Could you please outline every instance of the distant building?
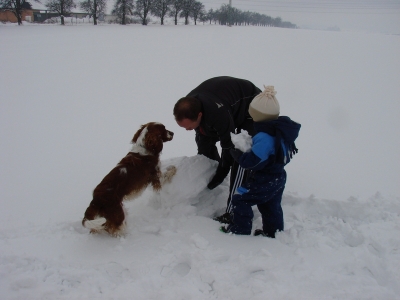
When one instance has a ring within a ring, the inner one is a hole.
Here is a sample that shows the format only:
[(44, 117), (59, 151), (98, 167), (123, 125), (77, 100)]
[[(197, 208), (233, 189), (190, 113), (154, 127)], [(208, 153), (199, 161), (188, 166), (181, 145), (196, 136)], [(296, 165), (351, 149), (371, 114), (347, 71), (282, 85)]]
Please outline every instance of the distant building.
[[(18, 22), (17, 18), (12, 11), (5, 9), (0, 9), (0, 22), (7, 22), (16, 23)], [(22, 21), (26, 21), (31, 22), (33, 21), (33, 11), (31, 6), (29, 3), (25, 2), (22, 6), (23, 9), (22, 14)]]
[[(32, 5), (26, 2), (27, 6), (24, 9), (22, 15), (22, 21), (42, 23), (49, 19), (60, 17), (59, 13), (48, 10), (48, 9), (43, 3), (33, 2)], [(13, 12), (4, 9), (0, 9), (0, 22), (6, 22), (17, 23), (17, 19), (13, 13)], [(67, 17), (71, 17), (78, 21), (84, 19), (88, 17), (87, 13), (78, 10), (77, 12), (72, 12), (63, 16)], [(103, 13), (99, 15), (98, 21), (103, 22), (112, 22), (116, 20), (116, 16), (107, 15)]]
[(34, 9), (33, 12), (33, 22), (39, 22), (39, 23), (43, 22), (48, 19), (59, 16), (59, 14), (55, 12), (51, 12), (47, 10), (42, 10)]

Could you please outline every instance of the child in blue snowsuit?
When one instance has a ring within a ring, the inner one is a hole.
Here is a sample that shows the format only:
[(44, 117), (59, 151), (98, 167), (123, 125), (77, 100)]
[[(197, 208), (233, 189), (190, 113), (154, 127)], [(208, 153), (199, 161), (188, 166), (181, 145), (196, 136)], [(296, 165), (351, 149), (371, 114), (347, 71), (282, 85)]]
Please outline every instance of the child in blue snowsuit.
[(232, 156), (243, 168), (251, 171), (246, 183), (239, 187), (232, 199), (233, 222), (226, 227), (221, 227), (221, 231), (245, 235), (251, 235), (253, 216), (252, 206), (257, 205), (262, 216), (263, 230), (256, 230), (255, 235), (262, 235), (274, 238), (277, 231), (283, 231), (284, 227), (283, 214), (281, 202), (286, 180), (286, 172), (283, 167), (291, 160), (293, 154), (298, 153), (294, 142), (298, 135), (301, 125), (284, 116), (279, 116), (279, 104), (275, 97), (276, 92), (272, 86), (268, 86), (263, 93), (254, 98), (249, 108), (249, 112), (253, 119), (256, 133), (252, 139), (253, 144), (250, 152), (243, 152), (235, 148), (230, 150)]

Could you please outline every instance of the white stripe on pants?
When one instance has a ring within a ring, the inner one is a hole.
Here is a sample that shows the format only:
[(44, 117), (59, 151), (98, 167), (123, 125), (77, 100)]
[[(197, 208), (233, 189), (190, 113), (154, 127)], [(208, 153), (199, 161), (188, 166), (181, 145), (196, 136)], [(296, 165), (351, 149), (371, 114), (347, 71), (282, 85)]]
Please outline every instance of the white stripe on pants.
[(229, 213), (231, 213), (232, 209), (232, 198), (234, 194), (235, 194), (237, 189), (242, 183), (244, 175), (246, 170), (244, 169), (239, 165), (238, 168), (233, 186), (230, 192), (229, 198), (229, 202), (227, 206), (226, 212)]

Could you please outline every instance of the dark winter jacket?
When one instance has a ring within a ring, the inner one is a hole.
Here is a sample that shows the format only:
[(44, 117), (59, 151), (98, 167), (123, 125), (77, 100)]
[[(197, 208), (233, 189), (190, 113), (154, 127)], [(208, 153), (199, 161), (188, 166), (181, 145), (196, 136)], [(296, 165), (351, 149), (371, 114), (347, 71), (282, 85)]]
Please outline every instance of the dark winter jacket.
[(259, 175), (277, 173), (283, 172), (285, 166), (290, 160), (293, 154), (297, 153), (297, 149), (294, 142), (298, 136), (301, 125), (291, 120), (289, 117), (282, 116), (275, 120), (263, 122), (255, 122), (254, 126), (257, 133), (253, 138), (253, 144), (250, 152), (244, 153), (237, 149), (231, 149), (231, 154), (234, 158), (243, 168), (255, 171), (252, 175), (256, 177)]
[[(188, 94), (187, 96), (196, 98), (200, 100), (202, 105), (202, 119), (200, 125), (196, 130), (196, 132), (206, 136), (218, 138), (220, 140), (221, 148), (225, 149), (233, 147), (231, 139), (230, 133), (235, 131), (246, 119), (250, 117), (248, 113), (248, 107), (253, 98), (262, 91), (249, 81), (241, 79), (226, 76), (222, 76), (206, 80)], [(198, 142), (201, 142), (201, 138)]]

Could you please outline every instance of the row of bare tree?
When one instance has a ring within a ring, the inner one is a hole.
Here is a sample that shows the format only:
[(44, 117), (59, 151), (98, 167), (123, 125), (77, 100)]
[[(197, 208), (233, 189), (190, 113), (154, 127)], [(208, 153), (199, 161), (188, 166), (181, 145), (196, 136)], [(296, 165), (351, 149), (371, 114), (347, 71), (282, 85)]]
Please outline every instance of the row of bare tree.
[[(132, 22), (131, 16), (139, 18), (142, 25), (147, 25), (150, 19), (150, 14), (160, 19), (161, 25), (164, 25), (164, 21), (166, 17), (172, 17), (176, 26), (180, 17), (185, 19), (184, 25), (189, 24), (189, 18), (193, 18), (195, 25), (198, 21), (224, 25), (245, 25), (268, 26), (294, 28), (297, 26), (289, 22), (283, 22), (280, 17), (274, 18), (266, 15), (248, 11), (242, 11), (227, 5), (222, 5), (220, 9), (216, 10), (211, 9), (207, 11), (202, 3), (196, 0), (116, 0), (112, 12), (117, 17), (117, 22), (124, 25)], [(84, 0), (78, 3), (73, 0), (47, 0), (46, 6), (50, 11), (59, 13), (61, 20), (61, 24), (64, 25), (64, 16), (71, 14), (72, 10), (78, 6), (83, 11), (92, 17), (94, 21), (94, 25), (97, 25), (100, 14), (105, 14), (107, 0)], [(26, 0), (0, 0), (0, 8), (12, 11), (17, 18), (18, 24), (22, 24), (22, 10), (31, 8), (31, 4)], [(39, 0), (32, 0), (38, 3)]]
[(126, 24), (132, 21), (127, 15), (136, 17), (140, 19), (143, 26), (148, 24), (150, 15), (160, 18), (161, 25), (164, 25), (164, 21), (166, 17), (173, 17), (176, 26), (180, 17), (185, 18), (185, 25), (189, 24), (189, 17), (193, 18), (196, 25), (199, 17), (205, 14), (205, 10), (204, 6), (201, 2), (194, 0), (120, 0), (116, 0), (112, 12), (112, 14), (117, 16), (117, 21), (121, 24)]

